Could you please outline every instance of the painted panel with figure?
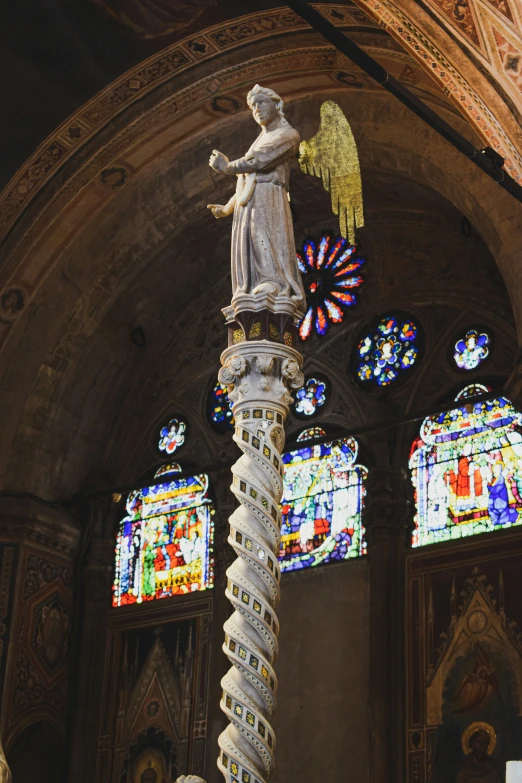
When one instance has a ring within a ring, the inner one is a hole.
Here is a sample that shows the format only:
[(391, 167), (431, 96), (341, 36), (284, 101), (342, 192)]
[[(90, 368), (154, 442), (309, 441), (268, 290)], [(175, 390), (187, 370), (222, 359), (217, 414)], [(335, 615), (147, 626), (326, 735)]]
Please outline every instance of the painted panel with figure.
[(522, 537), (513, 531), (508, 540), (498, 536), (488, 542), (478, 541), (457, 548), (445, 546), (435, 554), (412, 552), (408, 558), (408, 783), (504, 783), (506, 760), (522, 757), (522, 633), (521, 576)]

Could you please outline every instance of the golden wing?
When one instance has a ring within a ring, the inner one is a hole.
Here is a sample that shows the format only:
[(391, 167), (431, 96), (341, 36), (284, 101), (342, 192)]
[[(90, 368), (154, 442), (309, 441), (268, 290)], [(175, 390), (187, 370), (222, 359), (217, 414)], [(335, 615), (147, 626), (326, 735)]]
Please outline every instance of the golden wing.
[(320, 111), (320, 129), (310, 140), (301, 141), (299, 152), (299, 161), (302, 171), (322, 178), (323, 187), (330, 192), (333, 212), (339, 216), (340, 232), (351, 244), (355, 244), (355, 231), (364, 225), (361, 175), (356, 144), (349, 124), (341, 108), (332, 101), (327, 101), (322, 104)]

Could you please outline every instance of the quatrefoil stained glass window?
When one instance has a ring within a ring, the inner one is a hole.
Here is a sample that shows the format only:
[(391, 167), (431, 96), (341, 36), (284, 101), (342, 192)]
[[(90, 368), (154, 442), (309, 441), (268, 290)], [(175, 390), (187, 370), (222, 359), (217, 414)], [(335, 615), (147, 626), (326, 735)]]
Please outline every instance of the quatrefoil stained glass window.
[(317, 244), (311, 240), (305, 242), (301, 253), (297, 253), (298, 266), (303, 275), (303, 281), (307, 302), (307, 310), (299, 326), (299, 336), (305, 341), (314, 331), (320, 335), (324, 335), (332, 324), (341, 323), (348, 309), (357, 303), (355, 292), (363, 282), (363, 278), (358, 272), (366, 260), (359, 253), (357, 247), (341, 237), (334, 240), (326, 233)]
[(173, 418), (165, 426), (161, 428), (158, 443), (158, 449), (168, 455), (172, 454), (184, 444), (186, 436), (187, 427), (186, 422), (178, 418)]
[(294, 412), (298, 417), (308, 418), (316, 415), (323, 407), (327, 403), (329, 395), (329, 384), (327, 380), (319, 376), (313, 376), (306, 379), (304, 386), (295, 393), (295, 399), (293, 407)]
[(459, 369), (466, 370), (474, 370), (489, 356), (491, 339), (487, 332), (481, 332), (476, 329), (469, 329), (464, 336), (456, 342), (453, 355), (455, 363)]
[(361, 337), (354, 350), (354, 361), (356, 376), (360, 383), (365, 386), (387, 386), (394, 382), (404, 373), (410, 370), (417, 361), (420, 353), (422, 338), (420, 328), (409, 316), (395, 314), (385, 316), (370, 324)]

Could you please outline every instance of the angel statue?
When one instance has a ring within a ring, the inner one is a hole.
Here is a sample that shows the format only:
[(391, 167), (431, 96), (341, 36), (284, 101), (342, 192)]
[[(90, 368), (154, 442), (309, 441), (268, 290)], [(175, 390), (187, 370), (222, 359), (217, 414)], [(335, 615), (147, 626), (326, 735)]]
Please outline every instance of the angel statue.
[(216, 149), (211, 154), (209, 164), (215, 171), (237, 177), (236, 192), (225, 205), (208, 204), (215, 218), (221, 218), (233, 214), (232, 245), (232, 271), (233, 303), (242, 295), (262, 297), (266, 295), (294, 303), (296, 314), (304, 314), (305, 294), (297, 263), (292, 218), (289, 203), (289, 180), (291, 160), (298, 154), (302, 170), (322, 178), (324, 188), (331, 191), (333, 211), (340, 216), (341, 233), (353, 243), (356, 228), (363, 225), (361, 185), (357, 151), (350, 127), (342, 111), (335, 103), (328, 101), (321, 106), (321, 129), (311, 140), (300, 142), (300, 134), (285, 120), (283, 99), (271, 89), (257, 85), (247, 94), (247, 102), (261, 131), (245, 155), (233, 162)]

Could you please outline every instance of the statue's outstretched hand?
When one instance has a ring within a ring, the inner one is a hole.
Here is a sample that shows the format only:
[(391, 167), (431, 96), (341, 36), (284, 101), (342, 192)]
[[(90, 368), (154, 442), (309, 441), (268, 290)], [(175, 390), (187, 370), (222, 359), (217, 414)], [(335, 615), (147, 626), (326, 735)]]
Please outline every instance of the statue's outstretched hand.
[(206, 207), (211, 210), (214, 217), (218, 219), (223, 218), (229, 215), (231, 213), (227, 210), (226, 206), (213, 204), (210, 204)]
[(222, 153), (217, 150), (213, 150), (209, 160), (209, 165), (216, 171), (224, 173), (229, 163), (229, 159)]

